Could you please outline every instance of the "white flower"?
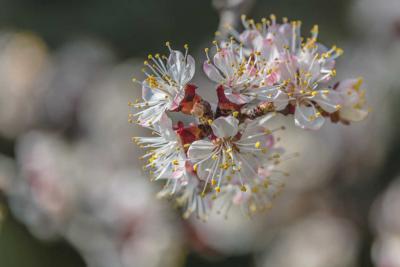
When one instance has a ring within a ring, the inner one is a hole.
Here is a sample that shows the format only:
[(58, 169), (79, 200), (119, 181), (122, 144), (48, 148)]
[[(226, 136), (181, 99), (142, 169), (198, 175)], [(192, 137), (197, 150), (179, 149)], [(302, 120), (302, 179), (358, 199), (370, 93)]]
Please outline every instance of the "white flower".
[(280, 95), (279, 100), (281, 104), (283, 96), (287, 98), (288, 103), (295, 107), (295, 121), (296, 125), (302, 128), (315, 130), (320, 128), (325, 120), (320, 112), (332, 113), (340, 109), (340, 97), (338, 93), (329, 88), (327, 84), (336, 74), (334, 67), (336, 58), (342, 54), (342, 50), (335, 47), (329, 50), (325, 49), (322, 45), (316, 43), (319, 28), (315, 26), (312, 31), (312, 37), (305, 42), (301, 44), (300, 25), (298, 21), (291, 24), (294, 33), (290, 35), (293, 45), (286, 48), (286, 54), (282, 58), (280, 64), (280, 73), (282, 81), (282, 85), (278, 92), (276, 92), (276, 96)]
[(175, 196), (176, 204), (183, 209), (183, 218), (189, 218), (192, 213), (195, 213), (197, 218), (204, 220), (207, 220), (210, 207), (210, 200), (208, 197), (201, 195), (201, 189), (199, 180), (193, 172), (192, 167), (187, 166), (182, 177), (178, 179), (168, 179), (164, 187), (158, 194), (158, 196), (163, 198), (168, 197)]
[(233, 31), (234, 36), (244, 43), (252, 53), (259, 53), (259, 61), (268, 62), (269, 67), (268, 72), (275, 75), (275, 83), (280, 85), (264, 89), (264, 98), (273, 103), (277, 111), (284, 110), (289, 104), (294, 111), (296, 125), (304, 129), (317, 129), (321, 127), (325, 120), (321, 113), (325, 112), (329, 114), (334, 112), (340, 109), (339, 101), (340, 97), (338, 93), (330, 89), (327, 84), (336, 73), (334, 68), (335, 64), (335, 59), (342, 54), (342, 50), (335, 47), (329, 50), (317, 42), (318, 32), (318, 26), (314, 26), (311, 32), (311, 37), (303, 41), (300, 30), (301, 25), (301, 21), (294, 21), (290, 23), (285, 18), (283, 24), (276, 23), (276, 18), (272, 14), (271, 21), (262, 20), (262, 25), (258, 26), (253, 21), (242, 18), (245, 29), (243, 33), (239, 34)]
[[(256, 176), (253, 186), (245, 185), (251, 189), (247, 191), (240, 190), (237, 186), (229, 185), (222, 188), (221, 195), (215, 204), (218, 213), (223, 213), (226, 218), (230, 210), (234, 206), (238, 206), (244, 214), (251, 216), (257, 212), (268, 211), (273, 206), (273, 201), (280, 193), (283, 189), (285, 185), (281, 176), (278, 176), (273, 172), (268, 171), (268, 169), (262, 168), (259, 172), (259, 176)], [(275, 166), (271, 164), (271, 168), (272, 170)], [(288, 174), (284, 173), (282, 174), (286, 175)]]
[(169, 43), (167, 43), (170, 53), (168, 59), (157, 54), (155, 56), (149, 55), (150, 62), (146, 61), (143, 63), (150, 69), (150, 73), (144, 71), (147, 77), (144, 81), (140, 83), (142, 86), (142, 95), (144, 102), (133, 104), (134, 108), (135, 107), (144, 109), (134, 115), (138, 117), (138, 123), (144, 126), (149, 126), (158, 121), (166, 111), (170, 111), (176, 109), (179, 105), (184, 96), (186, 86), (194, 76), (195, 68), (195, 62), (192, 56), (188, 55), (188, 47), (185, 45), (186, 50), (184, 54), (181, 52), (170, 48)]
[(204, 197), (201, 196), (199, 190), (199, 180), (193, 173), (192, 167), (188, 162), (180, 138), (173, 129), (171, 121), (165, 114), (153, 128), (153, 133), (157, 135), (156, 137), (138, 137), (134, 138), (135, 142), (142, 147), (151, 150), (141, 158), (148, 158), (148, 163), (143, 167), (151, 169), (151, 173), (155, 180), (162, 179), (166, 181), (163, 189), (158, 194), (159, 197), (173, 197), (178, 205), (184, 209), (183, 217), (188, 218), (192, 213), (196, 213), (197, 217), (206, 221), (209, 208), (209, 205)]
[(220, 192), (223, 185), (232, 184), (244, 191), (248, 190), (245, 185), (256, 186), (256, 180), (259, 179), (259, 170), (268, 159), (266, 155), (273, 148), (274, 142), (272, 131), (268, 129), (265, 125), (274, 114), (270, 114), (256, 120), (249, 120), (244, 123), (239, 125), (239, 121), (233, 116), (217, 118), (211, 125), (213, 136), (212, 140), (199, 140), (192, 143), (188, 151), (188, 157), (193, 164), (194, 168), (199, 178), (205, 182), (203, 193), (207, 190), (207, 186), (210, 184), (215, 187), (215, 192)]
[(186, 158), (179, 136), (174, 131), (172, 127), (172, 121), (164, 114), (158, 123), (153, 128), (153, 133), (158, 136), (152, 137), (135, 137), (134, 141), (143, 148), (149, 149), (148, 153), (141, 157), (144, 159), (148, 157), (148, 163), (143, 167), (146, 169), (151, 169), (150, 173), (151, 173), (155, 180), (162, 179), (176, 179), (176, 180), (184, 175)]
[(262, 100), (264, 95), (271, 90), (271, 85), (275, 83), (276, 75), (270, 71), (268, 62), (259, 59), (258, 53), (254, 53), (249, 56), (246, 56), (242, 47), (236, 44), (232, 41), (221, 45), (225, 46), (220, 49), (216, 42), (217, 50), (211, 63), (208, 53), (208, 49), (205, 50), (208, 58), (203, 65), (203, 69), (208, 78), (220, 85), (224, 86), (224, 92), (227, 98), (232, 102), (236, 104), (246, 104), (254, 100)]
[(342, 97), (341, 108), (339, 111), (339, 115), (340, 119), (343, 119), (351, 122), (355, 122), (363, 120), (368, 114), (368, 110), (364, 109), (365, 99), (365, 91), (360, 89), (363, 82), (361, 78), (356, 79), (348, 79), (341, 82), (335, 87), (335, 90), (340, 93)]

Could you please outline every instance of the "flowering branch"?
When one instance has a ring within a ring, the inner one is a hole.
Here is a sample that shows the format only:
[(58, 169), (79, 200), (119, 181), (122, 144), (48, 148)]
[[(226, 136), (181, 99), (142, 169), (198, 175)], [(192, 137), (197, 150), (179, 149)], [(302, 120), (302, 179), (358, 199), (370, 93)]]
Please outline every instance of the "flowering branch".
[[(215, 105), (211, 105), (198, 94), (199, 89), (191, 82), (195, 72), (195, 61), (189, 54), (187, 44), (183, 52), (173, 50), (168, 42), (169, 56), (150, 55), (144, 63), (146, 79), (141, 82), (135, 80), (142, 88), (143, 101), (129, 104), (141, 110), (129, 116), (141, 126), (152, 129), (155, 137), (137, 137), (133, 140), (148, 151), (142, 158), (147, 160), (145, 167), (155, 180), (165, 180), (165, 187), (159, 196), (175, 196), (179, 204), (185, 208), (185, 217), (194, 212), (201, 218), (206, 219), (209, 209), (213, 206), (226, 214), (232, 205), (239, 205), (249, 214), (271, 207), (272, 201), (283, 187), (283, 177), (288, 174), (278, 169), (279, 163), (290, 158), (279, 146), (275, 133), (283, 128), (270, 128), (270, 123), (277, 113), (294, 118), (294, 124), (303, 129), (318, 130), (328, 118), (333, 123), (341, 122), (345, 124), (364, 119), (368, 112), (364, 107), (365, 97), (361, 79), (351, 79), (333, 83), (336, 74), (335, 61), (344, 52), (335, 46), (328, 48), (318, 42), (318, 25), (312, 28), (310, 37), (304, 39), (300, 33), (301, 21), (289, 22), (285, 17), (280, 24), (272, 14), (269, 19), (264, 18), (259, 23), (242, 15), (243, 33), (229, 27), (230, 38), (213, 42), (213, 49), (205, 48), (207, 59), (203, 65), (204, 74), (214, 83), (218, 101)], [(192, 122), (186, 126), (181, 122), (173, 123), (170, 117), (175, 111), (191, 116)]]

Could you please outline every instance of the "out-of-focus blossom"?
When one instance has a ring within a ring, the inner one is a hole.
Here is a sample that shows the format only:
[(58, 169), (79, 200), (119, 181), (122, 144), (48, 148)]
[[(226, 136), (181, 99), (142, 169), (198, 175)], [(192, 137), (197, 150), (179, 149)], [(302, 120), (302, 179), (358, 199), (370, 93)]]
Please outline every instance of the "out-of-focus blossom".
[(38, 37), (31, 33), (0, 32), (0, 124), (0, 134), (8, 138), (12, 138), (26, 130), (34, 124), (36, 120), (37, 110), (37, 105), (43, 89), (40, 85), (40, 81), (49, 61), (47, 49), (43, 41)]
[(266, 251), (264, 259), (260, 260), (258, 266), (311, 267), (345, 267), (354, 265), (357, 254), (358, 246), (358, 237), (353, 225), (348, 221), (325, 214), (314, 214), (284, 230), (278, 236), (271, 249)]
[(114, 168), (99, 152), (94, 146), (82, 143), (69, 144), (56, 135), (42, 132), (31, 132), (22, 137), (18, 145), (17, 155), (20, 172), (11, 180), (6, 192), (10, 200), (11, 209), (29, 228), (34, 234), (42, 238), (59, 237), (67, 239), (82, 255), (89, 266), (97, 267), (106, 266), (126, 267), (133, 266), (174, 266), (179, 257), (180, 237), (176, 227), (176, 223), (164, 206), (153, 197), (153, 192), (137, 170), (124, 168)]
[(129, 110), (127, 103), (127, 99), (133, 99), (138, 97), (141, 92), (132, 86), (130, 78), (132, 74), (132, 66), (134, 66), (133, 70), (139, 73), (140, 69), (139, 62), (133, 60), (114, 66), (106, 73), (100, 77), (85, 90), (80, 101), (80, 106), (77, 118), (81, 135), (85, 137), (84, 142), (92, 146), (96, 147), (100, 154), (111, 164), (122, 167), (127, 166), (141, 168), (139, 157), (142, 151), (139, 149), (134, 149), (126, 144), (131, 143), (132, 136), (142, 136), (149, 133), (141, 127), (132, 127), (127, 121), (127, 114)]
[(108, 48), (99, 41), (82, 39), (84, 40), (76, 40), (69, 42), (61, 47), (55, 52), (49, 65), (41, 80), (41, 86), (45, 89), (40, 100), (40, 107), (38, 111), (41, 118), (42, 122), (50, 125), (54, 128), (64, 128), (73, 127), (79, 114), (83, 108), (82, 98), (86, 91), (99, 82), (99, 77), (103, 77), (110, 68), (114, 60), (114, 55)]
[(17, 150), (17, 157), (18, 166), (20, 170), (16, 177), (11, 177), (7, 193), (9, 197), (11, 207), (17, 216), (28, 225), (34, 234), (42, 238), (50, 238), (59, 235), (65, 225), (73, 214), (78, 196), (75, 186), (77, 177), (76, 169), (71, 166), (72, 162), (67, 145), (54, 135), (32, 132), (20, 139)]
[[(141, 266), (148, 267), (175, 266), (180, 256), (181, 237), (177, 227), (178, 222), (174, 220), (166, 207), (161, 203), (154, 199), (154, 194), (145, 181), (141, 179), (141, 175), (138, 171), (128, 169), (124, 170), (104, 170), (100, 175), (100, 180), (97, 184), (87, 188), (81, 204), (82, 208), (68, 226), (64, 235), (82, 254), (89, 266), (100, 267), (114, 266), (119, 267), (130, 267)], [(132, 173), (139, 177), (132, 178)]]
[(373, 259), (377, 267), (395, 267), (400, 265), (400, 219), (397, 212), (400, 208), (400, 181), (398, 177), (389, 187), (383, 195), (376, 202), (372, 211), (372, 222), (376, 235), (373, 247), (372, 254)]

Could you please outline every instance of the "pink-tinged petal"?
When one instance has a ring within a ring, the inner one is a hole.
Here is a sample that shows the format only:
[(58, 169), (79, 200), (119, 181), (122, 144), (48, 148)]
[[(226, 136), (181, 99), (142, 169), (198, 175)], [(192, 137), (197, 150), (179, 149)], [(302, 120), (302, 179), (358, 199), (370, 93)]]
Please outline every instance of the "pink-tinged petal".
[(212, 64), (207, 61), (205, 61), (203, 65), (203, 69), (208, 78), (213, 81), (219, 84), (220, 84), (224, 83), (225, 79), (222, 76), (217, 68)]
[(184, 90), (182, 90), (176, 94), (174, 98), (169, 107), (170, 110), (174, 110), (178, 108), (183, 99), (185, 94)]
[(230, 116), (226, 117), (220, 117), (213, 121), (211, 125), (214, 135), (220, 138), (234, 137), (238, 132), (239, 129), (238, 124), (239, 126), (239, 121), (235, 118), (233, 116)]
[(311, 104), (307, 106), (303, 104), (297, 104), (294, 116), (295, 118), (295, 125), (303, 129), (316, 130), (318, 130), (322, 126), (325, 120), (322, 116), (318, 115), (316, 108)]
[(280, 76), (278, 72), (276, 71), (274, 71), (270, 74), (269, 74), (266, 80), (266, 84), (271, 86), (277, 83), (278, 83), (279, 79), (279, 75)]
[(245, 197), (245, 192), (240, 191), (236, 192), (236, 193), (232, 199), (233, 204), (238, 205), (240, 205), (245, 202), (246, 198)]
[(242, 106), (242, 105), (237, 104), (232, 102), (227, 98), (225, 94), (225, 90), (226, 90), (223, 85), (221, 85), (217, 87), (218, 106), (218, 107), (220, 110), (227, 111), (239, 111)]
[(271, 173), (268, 169), (264, 168), (259, 168), (258, 170), (258, 174), (260, 177), (261, 178), (268, 178), (270, 175), (271, 177)]
[(227, 77), (232, 77), (234, 74), (234, 68), (231, 66), (236, 64), (236, 57), (234, 53), (231, 49), (221, 48), (215, 55), (213, 59), (214, 65)]
[(184, 175), (185, 173), (185, 172), (184, 168), (178, 168), (177, 170), (172, 172), (172, 174), (171, 178), (174, 179), (178, 179)]
[(259, 31), (255, 30), (244, 30), (240, 35), (240, 41), (245, 45), (243, 46), (248, 47), (251, 49), (255, 49), (255, 43), (258, 38), (262, 38)]
[(241, 105), (244, 104), (249, 103), (252, 99), (251, 97), (243, 95), (244, 94), (237, 93), (232, 91), (232, 89), (228, 88), (226, 89), (225, 90), (225, 95), (230, 102)]
[(358, 109), (350, 107), (345, 107), (340, 110), (340, 118), (353, 122), (357, 122), (361, 121), (367, 117), (368, 113), (368, 111), (363, 109)]
[(199, 140), (194, 142), (190, 145), (190, 146), (187, 153), (188, 157), (192, 163), (196, 164), (195, 163), (208, 157), (212, 154), (213, 150), (215, 147), (212, 142), (211, 142), (207, 140)]

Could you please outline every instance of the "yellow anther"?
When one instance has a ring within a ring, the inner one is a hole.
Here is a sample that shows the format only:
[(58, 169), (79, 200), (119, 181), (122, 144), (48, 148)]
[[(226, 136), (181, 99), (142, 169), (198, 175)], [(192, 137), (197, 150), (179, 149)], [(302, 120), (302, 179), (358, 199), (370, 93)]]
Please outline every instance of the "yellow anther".
[(319, 28), (319, 26), (318, 25), (314, 25), (311, 31), (312, 34), (318, 34)]
[(236, 119), (239, 115), (239, 112), (237, 111), (233, 112), (232, 114)]
[(176, 159), (172, 161), (173, 165), (179, 165), (179, 161)]
[(270, 181), (269, 180), (265, 180), (263, 183), (263, 185), (266, 189), (267, 188), (270, 186)]
[(360, 88), (363, 82), (363, 78), (359, 77), (361, 78), (358, 78), (357, 82), (355, 83), (353, 87), (355, 91), (359, 91)]
[(246, 186), (244, 185), (242, 185), (240, 189), (242, 192), (246, 192), (247, 190)]
[(213, 122), (214, 121), (210, 119), (206, 121), (209, 123), (207, 124), (211, 125)]
[(198, 164), (194, 164), (193, 167), (193, 169), (196, 173), (198, 169)]
[(254, 193), (258, 193), (259, 192), (259, 188), (256, 186), (255, 185), (252, 189), (253, 194)]
[(149, 61), (150, 60), (154, 57), (150, 54), (148, 56)]
[(257, 141), (254, 146), (256, 147), (254, 148), (258, 148), (256, 149), (260, 148), (261, 144), (260, 141)]
[(187, 49), (185, 50), (189, 49), (189, 45), (188, 44), (184, 44), (184, 49)]
[(339, 48), (336, 48), (336, 54), (339, 56), (343, 55), (344, 52), (343, 49)]
[(212, 179), (211, 181), (211, 185), (213, 186), (217, 185), (215, 184), (217, 183), (215, 179)]
[(218, 157), (215, 153), (214, 156), (213, 154), (211, 158), (214, 160), (217, 160), (218, 158)]
[(221, 189), (218, 185), (216, 188), (215, 186), (215, 191), (218, 193), (220, 193)]
[(339, 110), (343, 107), (340, 105), (336, 105), (335, 108), (337, 110)]

